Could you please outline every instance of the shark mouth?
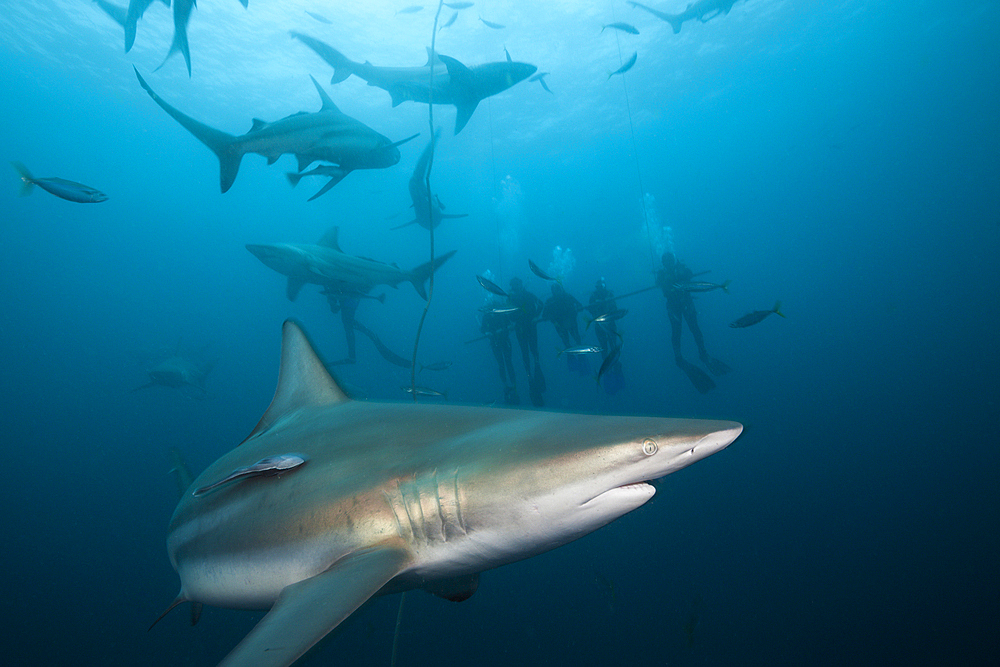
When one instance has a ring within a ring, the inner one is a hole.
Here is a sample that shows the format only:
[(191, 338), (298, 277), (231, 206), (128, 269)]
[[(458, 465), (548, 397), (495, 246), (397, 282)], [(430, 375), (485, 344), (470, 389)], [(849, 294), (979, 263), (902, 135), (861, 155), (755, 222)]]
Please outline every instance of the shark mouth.
[(586, 507), (592, 503), (608, 501), (626, 503), (630, 504), (642, 500), (638, 504), (642, 504), (655, 494), (655, 488), (650, 484), (645, 481), (640, 481), (611, 488), (584, 502), (581, 506)]

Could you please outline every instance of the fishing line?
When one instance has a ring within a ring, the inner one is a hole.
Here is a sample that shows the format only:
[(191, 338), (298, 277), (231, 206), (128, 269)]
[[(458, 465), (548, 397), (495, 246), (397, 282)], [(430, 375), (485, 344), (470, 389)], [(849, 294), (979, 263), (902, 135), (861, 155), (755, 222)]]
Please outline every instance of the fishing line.
[(433, 195), (430, 183), (430, 176), (433, 165), (436, 146), (436, 138), (433, 117), (433, 96), (436, 36), (438, 23), (444, 0), (440, 0), (434, 20), (429, 58), (430, 68), (428, 110), (430, 137), (429, 158), (424, 177), (424, 181), (427, 194), (427, 200), (429, 227), (430, 264), (431, 270), (428, 284), (427, 299), (418, 324), (411, 361), (411, 393), (415, 404), (418, 398), (416, 387), (417, 357), (420, 339), (425, 320), (433, 297), (436, 273), (434, 263), (435, 259), (433, 203)]
[[(656, 273), (655, 251), (649, 225), (649, 217), (646, 205), (645, 190), (643, 185), (632, 116), (630, 106), (625, 72), (621, 77), (629, 122), (634, 157), (636, 165), (637, 179), (643, 216), (649, 247), (652, 271)], [(621, 66), (623, 62), (619, 34), (615, 28), (615, 37)], [(613, 21), (617, 23), (613, 3), (609, 3), (612, 15)]]
[(502, 240), (501, 225), (498, 211), (499, 199), (498, 183), (496, 173), (495, 143), (493, 131), (492, 108), (491, 99), (487, 97), (487, 105), (488, 109), (491, 147), (492, 176), (494, 195), (494, 216), (496, 224), (497, 232), (498, 270), (498, 278), (502, 281), (503, 276), (502, 259)]
[(391, 657), (390, 667), (395, 667), (397, 654), (397, 649), (401, 626), (401, 623), (406, 592), (405, 591), (401, 593), (393, 639)]

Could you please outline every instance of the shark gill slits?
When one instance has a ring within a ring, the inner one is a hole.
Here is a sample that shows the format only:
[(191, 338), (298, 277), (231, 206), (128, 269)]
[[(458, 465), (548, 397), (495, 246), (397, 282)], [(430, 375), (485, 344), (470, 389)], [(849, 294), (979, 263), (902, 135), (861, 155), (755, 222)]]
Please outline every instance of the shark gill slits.
[(644, 454), (648, 456), (654, 455), (658, 450), (658, 446), (655, 440), (648, 438), (643, 441), (642, 449)]

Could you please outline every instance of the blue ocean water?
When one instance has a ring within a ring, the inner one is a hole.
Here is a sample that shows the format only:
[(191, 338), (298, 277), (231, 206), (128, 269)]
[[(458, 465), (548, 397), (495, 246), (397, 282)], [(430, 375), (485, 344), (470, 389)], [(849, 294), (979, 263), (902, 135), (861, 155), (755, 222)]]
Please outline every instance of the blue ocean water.
[[(996, 664), (1000, 656), (1000, 449), (997, 445), (1000, 209), (1000, 48), (995, 37), (1000, 5), (990, 1), (747, 0), (708, 22), (690, 21), (675, 35), (668, 24), (623, 2), (479, 0), (437, 35), (436, 49), (470, 65), (512, 59), (536, 64), (553, 93), (528, 80), (482, 102), (457, 137), (452, 106), (434, 107), (442, 133), (430, 178), (447, 211), (470, 214), (436, 228), (436, 252), (459, 251), (439, 271), (417, 359), (455, 362), (448, 370), (419, 376), (458, 404), (502, 404), (502, 383), (476, 317), (485, 295), (474, 276), (489, 271), (504, 285), (515, 275), (544, 300), (550, 287), (528, 271), (527, 258), (561, 273), (567, 290), (584, 302), (600, 276), (619, 295), (649, 287), (665, 247), (710, 281), (732, 280), (730, 291), (695, 295), (707, 349), (734, 369), (701, 395), (674, 364), (664, 299), (657, 289), (620, 300), (624, 386), (614, 395), (567, 368), (552, 326), (538, 326), (548, 408), (586, 412), (720, 418), (744, 422), (746, 432), (727, 450), (664, 479), (648, 505), (570, 546), (484, 574), (478, 594), (460, 605), (410, 592), (403, 609), (397, 664), (648, 664), (691, 665)], [(209, 608), (194, 629), (182, 610), (145, 630), (178, 591), (163, 541), (177, 496), (168, 451), (176, 446), (197, 472), (241, 441), (257, 422), (275, 387), (282, 320), (296, 318), (328, 361), (346, 356), (343, 327), (314, 285), (289, 302), (284, 280), (245, 250), (245, 243), (313, 243), (336, 224), (344, 251), (412, 267), (428, 260), (428, 231), (416, 226), (391, 231), (409, 217), (407, 182), (429, 134), (426, 104), (392, 105), (388, 94), (355, 78), (329, 86), (330, 67), (287, 33), (296, 29), (378, 65), (421, 65), (433, 30), (434, 7), (396, 15), (406, 3), (204, 0), (190, 20), (191, 78), (178, 54), (162, 66), (174, 29), (169, 9), (155, 2), (139, 22), (135, 47), (123, 54), (122, 28), (95, 4), (78, 0), (0, 0), (3, 159), (106, 191), (108, 202), (76, 205), (40, 191), (22, 199), (14, 170), (0, 189), (0, 334), (5, 526), (3, 623), (9, 664), (214, 665), (247, 633), (262, 613)], [(392, 169), (357, 171), (314, 202), (320, 179), (288, 187), (295, 160), (247, 156), (231, 191), (219, 194), (217, 159), (140, 89), (132, 65), (166, 101), (210, 126), (240, 135), (251, 123), (319, 109), (313, 74), (341, 109), (395, 141), (419, 132)], [(363, 608), (317, 649), (313, 663), (389, 665), (399, 596), (386, 596)], [(393, 351), (409, 357), (424, 301), (404, 282), (381, 303), (364, 300), (356, 316)], [(410, 372), (389, 363), (360, 335), (357, 364), (334, 369), (351, 392), (372, 399), (403, 400)], [(150, 364), (179, 350), (214, 361), (202, 397), (164, 387), (143, 389)], [(739, 330), (728, 323), (778, 300), (785, 315)], [(600, 28), (617, 20), (636, 25), (638, 36)], [(526, 406), (528, 392), (515, 341), (518, 390)], [(634, 51), (639, 57), (630, 72), (609, 77)], [(658, 0), (660, 11), (681, 12), (686, 1)], [(696, 362), (695, 345), (685, 329), (681, 351)]]

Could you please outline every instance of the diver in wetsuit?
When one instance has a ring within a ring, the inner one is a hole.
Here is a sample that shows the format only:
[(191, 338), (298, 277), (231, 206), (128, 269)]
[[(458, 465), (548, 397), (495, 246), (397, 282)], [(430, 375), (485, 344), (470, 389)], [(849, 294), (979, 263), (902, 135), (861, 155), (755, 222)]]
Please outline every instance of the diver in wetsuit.
[(504, 386), (504, 402), (511, 405), (519, 404), (519, 398), (517, 394), (514, 367), (512, 357), (512, 346), (509, 334), (509, 318), (504, 314), (495, 312), (492, 305), (484, 310), (479, 330), (486, 335), (490, 342), (491, 348), (498, 365), (499, 374)]
[(696, 311), (691, 293), (678, 287), (689, 282), (694, 276), (693, 272), (669, 251), (662, 254), (661, 261), (663, 266), (658, 273), (656, 283), (661, 289), (666, 299), (666, 306), (672, 330), (671, 341), (676, 363), (688, 376), (692, 383), (702, 394), (717, 386), (708, 375), (682, 357), (681, 352), (682, 321), (686, 320), (699, 351), (699, 358), (714, 375), (721, 375), (731, 370), (725, 363), (710, 356), (705, 347), (703, 335), (698, 324)]
[[(515, 334), (521, 351), (523, 363), (529, 378), (529, 385), (532, 402), (537, 408), (544, 404), (541, 395), (545, 388), (545, 380), (540, 367), (537, 336), (537, 326), (536, 319), (540, 314), (543, 304), (539, 298), (525, 289), (521, 279), (515, 277), (510, 280), (510, 289), (508, 294), (507, 305), (518, 308), (512, 314)], [(531, 364), (531, 357), (534, 357), (534, 368)]]

